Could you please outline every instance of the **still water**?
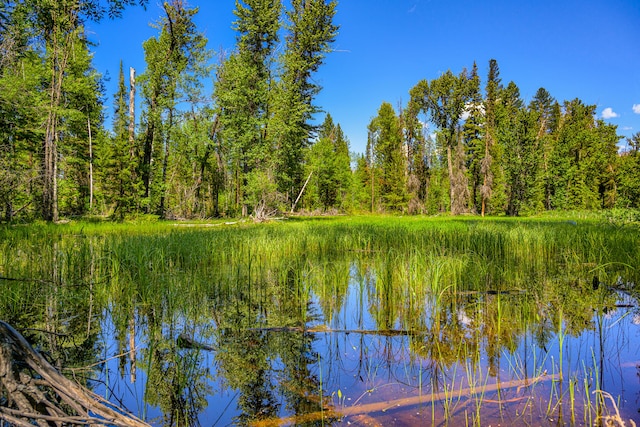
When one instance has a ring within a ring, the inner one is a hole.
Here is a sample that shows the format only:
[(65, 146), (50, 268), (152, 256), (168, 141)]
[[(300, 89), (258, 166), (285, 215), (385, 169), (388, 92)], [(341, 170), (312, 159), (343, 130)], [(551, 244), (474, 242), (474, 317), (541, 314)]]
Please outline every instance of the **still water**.
[[(566, 325), (567, 319), (555, 319), (548, 311), (558, 308), (537, 301), (526, 292), (473, 292), (450, 298), (429, 294), (417, 303), (423, 312), (414, 319), (400, 319), (384, 311), (373, 273), (363, 274), (352, 263), (345, 295), (309, 295), (303, 322), (292, 324), (290, 314), (278, 312), (282, 300), (270, 307), (257, 307), (260, 316), (282, 318), (284, 323), (269, 322), (269, 326), (237, 329), (220, 327), (212, 317), (194, 319), (180, 313), (152, 335), (143, 315), (136, 314), (123, 345), (117, 341), (118, 333), (107, 310), (101, 325), (105, 364), (100, 365), (95, 390), (120, 402), (155, 425), (439, 425), (597, 425), (619, 413), (623, 420), (640, 419), (640, 317), (637, 300), (626, 292), (602, 290), (603, 297), (615, 295), (615, 304), (579, 308), (588, 312), (564, 314), (579, 325)], [(185, 335), (194, 341), (180, 341)]]
[[(45, 243), (14, 238), (11, 255), (3, 254), (1, 277), (38, 277), (28, 282), (6, 281), (1, 314), (40, 350), (49, 354), (63, 373), (155, 426), (299, 425), (537, 425), (620, 425), (640, 420), (640, 314), (636, 284), (637, 236), (623, 229), (617, 237), (602, 228), (510, 223), (499, 226), (465, 222), (454, 227), (435, 225), (400, 228), (353, 226), (294, 226), (140, 234), (45, 236)], [(3, 395), (0, 404), (8, 405), (11, 398)]]

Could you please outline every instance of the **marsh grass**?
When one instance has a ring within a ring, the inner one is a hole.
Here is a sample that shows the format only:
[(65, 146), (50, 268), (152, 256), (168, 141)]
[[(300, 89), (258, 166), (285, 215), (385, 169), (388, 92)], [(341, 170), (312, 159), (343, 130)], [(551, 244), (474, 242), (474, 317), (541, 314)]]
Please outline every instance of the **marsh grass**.
[[(303, 328), (320, 322), (334, 329), (373, 329), (402, 332), (411, 356), (401, 359), (403, 381), (409, 383), (418, 362), (417, 387), (419, 395), (443, 395), (440, 405), (447, 418), (461, 411), (471, 425), (481, 425), (488, 397), (483, 392), (473, 393), (473, 408), (462, 407), (465, 399), (453, 385), (462, 378), (469, 388), (480, 390), (503, 371), (499, 361), (506, 358), (509, 374), (521, 379), (539, 376), (546, 367), (559, 378), (547, 390), (545, 414), (556, 413), (561, 402), (568, 401), (571, 421), (579, 417), (577, 401), (582, 398), (583, 420), (593, 422), (603, 407), (590, 393), (601, 388), (598, 365), (595, 360), (574, 373), (565, 365), (564, 338), (579, 335), (593, 320), (594, 309), (614, 308), (617, 296), (611, 290), (623, 284), (639, 282), (640, 238), (635, 228), (586, 219), (573, 223), (563, 218), (526, 220), (461, 218), (346, 217), (306, 220), (297, 219), (261, 225), (241, 223), (211, 227), (197, 224), (187, 227), (162, 222), (125, 224), (89, 223), (0, 227), (0, 308), (4, 319), (29, 328), (52, 324), (89, 348), (95, 345), (96, 329), (107, 311), (121, 337), (126, 337), (131, 319), (148, 332), (144, 337), (144, 369), (149, 376), (160, 366), (173, 366), (176, 384), (189, 385), (186, 376), (199, 372), (199, 356), (182, 363), (171, 343), (182, 323), (211, 324), (216, 330), (208, 336), (225, 350), (218, 353), (219, 373), (235, 377), (227, 385), (242, 390), (252, 379), (240, 368), (255, 365), (268, 372), (272, 352), (289, 361), (295, 356), (278, 353), (285, 344), (309, 351), (314, 341), (308, 336), (280, 338), (268, 328)], [(379, 387), (384, 366), (385, 345), (362, 349), (365, 391)], [(321, 378), (314, 380), (321, 399), (338, 391), (329, 389), (331, 371), (318, 369)], [(557, 359), (535, 349), (557, 342)], [(172, 356), (164, 359), (150, 356), (160, 351)], [(431, 405), (431, 420), (436, 422), (436, 408)], [(347, 390), (339, 389), (343, 406)], [(522, 336), (529, 340), (523, 347)]]

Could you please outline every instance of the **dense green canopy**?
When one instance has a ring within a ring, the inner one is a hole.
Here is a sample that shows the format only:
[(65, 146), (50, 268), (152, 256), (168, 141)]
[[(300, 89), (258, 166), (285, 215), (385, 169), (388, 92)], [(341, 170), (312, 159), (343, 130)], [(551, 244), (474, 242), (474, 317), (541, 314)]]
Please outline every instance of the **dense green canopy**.
[[(130, 5), (146, 3), (142, 0), (81, 0), (47, 1), (25, 0), (4, 3), (0, 10), (0, 212), (3, 220), (57, 220), (59, 216), (98, 215), (118, 217), (148, 213), (165, 218), (198, 218), (252, 215), (255, 219), (290, 210), (359, 212), (462, 213), (521, 215), (556, 209), (637, 208), (640, 202), (639, 133), (629, 139), (629, 152), (619, 152), (617, 127), (596, 118), (596, 107), (577, 100), (559, 101), (542, 87), (531, 100), (523, 99), (515, 82), (502, 83), (497, 62), (491, 59), (485, 83), (475, 66), (417, 82), (405, 107), (383, 102), (370, 125), (367, 153), (350, 153), (348, 137), (327, 113), (322, 126), (322, 110), (315, 100), (321, 89), (315, 77), (338, 34), (336, 0), (248, 0), (235, 2), (236, 49), (216, 57), (207, 49), (208, 40), (193, 20), (198, 11), (180, 0), (166, 1), (156, 26), (158, 33), (144, 43), (146, 67), (135, 81), (135, 71), (122, 64), (116, 94), (104, 94), (102, 76), (92, 67), (92, 51), (84, 32), (84, 22), (122, 15)], [(112, 129), (105, 129), (103, 117), (108, 98), (114, 96)], [(205, 81), (213, 79), (214, 89), (207, 94)], [(133, 105), (143, 105), (137, 117)]]

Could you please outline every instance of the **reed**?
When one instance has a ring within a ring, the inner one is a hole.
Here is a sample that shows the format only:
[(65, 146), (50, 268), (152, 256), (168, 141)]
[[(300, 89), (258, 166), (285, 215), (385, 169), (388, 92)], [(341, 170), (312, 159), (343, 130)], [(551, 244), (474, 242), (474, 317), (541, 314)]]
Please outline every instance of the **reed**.
[[(570, 223), (564, 218), (527, 219), (347, 217), (305, 220), (297, 219), (258, 225), (240, 222), (235, 224), (109, 223), (73, 223), (56, 226), (41, 224), (16, 227), (0, 226), (0, 273), (3, 291), (0, 295), (0, 311), (3, 317), (31, 327), (51, 322), (79, 337), (75, 322), (84, 324), (83, 335), (90, 335), (107, 313), (123, 337), (130, 319), (169, 336), (169, 324), (178, 327), (184, 323), (213, 326), (226, 353), (215, 356), (226, 367), (250, 357), (237, 348), (241, 338), (261, 349), (259, 363), (267, 371), (269, 357), (280, 358), (276, 343), (290, 345), (299, 338), (274, 338), (277, 330), (299, 330), (310, 335), (309, 327), (320, 323), (331, 329), (379, 330), (394, 345), (407, 345), (409, 354), (401, 358), (401, 372), (408, 384), (417, 370), (417, 390), (420, 395), (444, 393), (439, 401), (446, 416), (452, 418), (462, 406), (461, 398), (448, 380), (463, 378), (474, 389), (487, 385), (490, 376), (501, 375), (500, 359), (507, 360), (509, 374), (523, 380), (549, 369), (559, 378), (546, 389), (545, 414), (554, 412), (558, 403), (569, 400), (572, 420), (578, 415), (577, 399), (584, 399), (584, 415), (599, 410), (590, 393), (601, 386), (597, 366), (572, 373), (564, 349), (570, 339), (588, 329), (594, 310), (615, 307), (616, 287), (639, 280), (640, 238), (635, 228), (587, 220)], [(378, 342), (363, 354), (366, 389), (379, 387), (384, 366), (384, 346)], [(480, 426), (488, 396), (474, 392), (473, 409), (463, 408), (469, 423)], [(318, 390), (330, 396), (331, 371), (324, 368)], [(170, 337), (145, 342), (148, 351), (157, 351)], [(558, 345), (557, 359), (538, 351), (549, 344)], [(249, 377), (227, 367), (239, 377), (232, 385), (248, 385)], [(198, 371), (197, 359), (182, 367), (185, 373)], [(157, 361), (147, 358), (144, 370), (152, 372)], [(338, 401), (344, 405), (346, 389), (338, 388)], [(595, 374), (594, 384), (581, 380)], [(325, 356), (313, 363), (327, 363)], [(438, 417), (432, 406), (432, 422)]]

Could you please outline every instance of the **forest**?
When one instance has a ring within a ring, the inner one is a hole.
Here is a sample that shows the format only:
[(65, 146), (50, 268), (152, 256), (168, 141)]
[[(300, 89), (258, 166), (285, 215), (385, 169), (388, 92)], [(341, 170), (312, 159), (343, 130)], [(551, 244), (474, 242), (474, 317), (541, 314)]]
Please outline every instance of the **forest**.
[[(92, 65), (93, 51), (85, 29), (88, 22), (120, 18), (131, 7), (146, 7), (146, 0), (5, 0), (0, 7), (0, 216), (3, 221), (57, 221), (62, 218), (96, 216), (121, 219), (151, 214), (164, 219), (196, 219), (249, 216), (263, 218), (288, 212), (333, 213), (379, 212), (421, 214), (529, 215), (550, 210), (640, 208), (640, 132), (627, 139), (627, 150), (620, 150), (616, 126), (597, 118), (596, 107), (579, 100), (557, 100), (542, 87), (531, 100), (524, 100), (515, 81), (502, 81), (497, 60), (489, 60), (487, 76), (480, 76), (477, 64), (416, 82), (405, 106), (383, 102), (369, 123), (366, 153), (351, 152), (348, 137), (316, 100), (322, 88), (314, 78), (340, 33), (335, 21), (336, 0), (237, 0), (234, 12), (235, 49), (225, 55), (216, 55), (193, 19), (199, 11), (182, 0), (165, 0), (155, 36), (144, 42), (145, 70), (135, 70), (121, 62), (117, 93), (105, 93), (104, 78)], [(213, 80), (212, 91), (204, 82)]]

